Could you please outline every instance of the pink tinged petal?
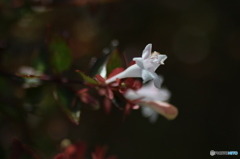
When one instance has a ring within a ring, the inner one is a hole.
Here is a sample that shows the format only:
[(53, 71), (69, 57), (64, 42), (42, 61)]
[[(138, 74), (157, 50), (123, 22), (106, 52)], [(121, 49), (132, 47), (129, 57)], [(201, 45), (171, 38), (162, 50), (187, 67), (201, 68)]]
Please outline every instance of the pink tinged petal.
[(150, 58), (151, 56), (152, 44), (148, 44), (143, 51), (142, 56), (142, 57), (144, 60)]
[(140, 108), (140, 106), (139, 105), (135, 105), (131, 108), (135, 110), (136, 110)]
[(121, 79), (125, 78), (134, 77), (141, 77), (142, 73), (142, 69), (136, 64), (132, 65), (129, 67), (124, 71), (110, 78), (105, 81), (107, 85), (108, 84), (112, 82), (116, 81), (117, 78)]
[(144, 106), (148, 106), (153, 109), (160, 114), (169, 120), (172, 120), (176, 118), (178, 114), (178, 109), (174, 106), (168, 103), (159, 101), (140, 101), (142, 102), (137, 103), (142, 105)]

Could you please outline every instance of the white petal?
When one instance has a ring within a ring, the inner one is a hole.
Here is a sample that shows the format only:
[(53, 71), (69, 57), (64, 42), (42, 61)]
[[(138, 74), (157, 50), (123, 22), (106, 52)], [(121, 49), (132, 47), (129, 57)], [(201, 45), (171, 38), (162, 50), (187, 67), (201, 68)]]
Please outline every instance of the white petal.
[(148, 44), (143, 51), (142, 56), (142, 57), (144, 60), (150, 58), (151, 56), (152, 44)]
[(142, 115), (145, 117), (150, 117), (152, 114), (153, 116), (153, 114), (155, 111), (149, 107), (142, 106), (141, 109)]
[(143, 83), (147, 83), (146, 82), (153, 79), (153, 77), (150, 73), (150, 72), (144, 69), (142, 71), (142, 75)]
[(143, 59), (141, 58), (133, 58), (133, 62), (134, 60), (138, 66), (143, 69), (144, 69)]
[(164, 61), (167, 59), (167, 55), (158, 55), (158, 57), (160, 64), (164, 65)]
[[(170, 91), (165, 88), (160, 88), (160, 89), (155, 87), (154, 84), (153, 80), (149, 82), (148, 83), (143, 85), (142, 88), (138, 89), (136, 92), (137, 95), (138, 93), (138, 96), (144, 97), (143, 100), (154, 100), (165, 101), (169, 100), (169, 99), (171, 95)], [(162, 78), (160, 78), (160, 79), (162, 83)]]
[(134, 100), (142, 98), (142, 96), (135, 91), (131, 89), (128, 89), (124, 94), (124, 96), (125, 98), (130, 100)]
[(154, 123), (157, 121), (158, 117), (158, 113), (156, 112), (152, 109), (148, 107), (142, 106), (141, 109), (142, 115), (147, 118), (149, 118), (149, 122), (153, 124)]
[(162, 80), (161, 79), (155, 72), (152, 72), (151, 75), (153, 76), (154, 84), (155, 87), (160, 89), (161, 87)]
[(156, 112), (154, 112), (149, 118), (150, 123), (154, 124), (154, 122), (155, 124), (158, 118), (158, 113)]
[(142, 70), (137, 64), (133, 64), (135, 65), (132, 65), (129, 67), (124, 71), (110, 78), (105, 81), (106, 83), (107, 84), (113, 82), (118, 78), (120, 79), (132, 77), (141, 77), (142, 75)]

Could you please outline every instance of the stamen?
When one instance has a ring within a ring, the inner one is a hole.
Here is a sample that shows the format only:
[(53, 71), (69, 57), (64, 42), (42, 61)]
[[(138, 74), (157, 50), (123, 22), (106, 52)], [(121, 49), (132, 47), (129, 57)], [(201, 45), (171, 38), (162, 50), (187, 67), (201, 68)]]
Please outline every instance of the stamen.
[(151, 54), (151, 59), (154, 59), (150, 62), (160, 64), (159, 58), (157, 57), (161, 54), (155, 51)]

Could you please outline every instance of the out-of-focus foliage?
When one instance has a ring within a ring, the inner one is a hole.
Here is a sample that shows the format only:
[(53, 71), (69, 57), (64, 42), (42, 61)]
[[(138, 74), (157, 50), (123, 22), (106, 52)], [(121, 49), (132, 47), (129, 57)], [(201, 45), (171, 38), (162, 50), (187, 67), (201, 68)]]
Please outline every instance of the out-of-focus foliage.
[[(207, 158), (211, 149), (222, 150), (239, 149), (239, 116), (239, 108), (238, 103), (240, 58), (239, 49), (240, 34), (239, 17), (239, 1), (234, 1), (178, 0), (144, 0), (138, 1), (124, 0), (0, 0), (0, 158), (14, 158), (16, 153), (18, 158), (33, 158), (34, 154), (42, 158), (53, 158), (58, 154), (65, 151), (67, 147), (83, 140), (89, 144), (86, 153), (87, 158), (91, 158), (97, 144), (102, 145), (109, 144), (109, 152), (106, 157), (116, 154), (120, 158), (128, 159), (163, 158), (169, 159), (178, 158)], [(150, 125), (147, 119), (142, 118), (139, 111), (133, 111), (131, 116), (126, 117), (131, 107), (119, 92), (124, 90), (125, 82), (120, 90), (113, 87), (103, 87), (95, 75), (100, 74), (105, 78), (117, 67), (123, 67), (134, 57), (138, 57), (146, 43), (153, 43), (154, 49), (168, 55), (169, 59), (165, 67), (158, 70), (165, 78), (163, 85), (167, 85), (174, 95), (170, 101), (179, 106), (181, 111), (177, 120), (169, 122), (160, 116), (155, 125)], [(99, 85), (99, 88), (83, 88), (83, 82)], [(22, 68), (31, 68), (32, 73), (21, 73)], [(126, 55), (127, 62), (119, 62), (123, 59), (122, 52)], [(119, 47), (115, 42), (114, 38), (119, 41)], [(15, 136), (19, 140), (12, 140)], [(69, 141), (68, 145), (63, 141)]]
[(120, 56), (117, 50), (114, 50), (110, 57), (109, 56), (109, 60), (107, 62), (106, 67), (107, 75), (109, 75), (114, 69), (122, 67), (122, 61)]
[(86, 75), (82, 72), (81, 71), (77, 71), (82, 78), (85, 83), (92, 84), (98, 84), (98, 82), (92, 78)]
[(80, 109), (82, 105), (82, 104), (77, 97), (75, 92), (69, 89), (59, 86), (57, 86), (56, 90), (52, 93), (54, 93), (54, 96), (63, 112), (69, 117), (71, 121), (77, 125), (79, 124), (80, 115), (81, 113)]
[(49, 43), (49, 48), (51, 55), (51, 60), (50, 60), (54, 70), (57, 74), (61, 73), (66, 70), (71, 66), (72, 57), (71, 55), (71, 51), (70, 49), (64, 40), (59, 36), (56, 35), (52, 37)]

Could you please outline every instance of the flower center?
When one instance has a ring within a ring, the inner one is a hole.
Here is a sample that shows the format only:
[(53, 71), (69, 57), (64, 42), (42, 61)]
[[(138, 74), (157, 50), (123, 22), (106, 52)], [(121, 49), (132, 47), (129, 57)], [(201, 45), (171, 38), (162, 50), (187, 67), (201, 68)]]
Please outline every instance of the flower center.
[(155, 51), (151, 54), (151, 60), (152, 58), (151, 62), (153, 63), (160, 64), (160, 61), (159, 56), (161, 54)]

